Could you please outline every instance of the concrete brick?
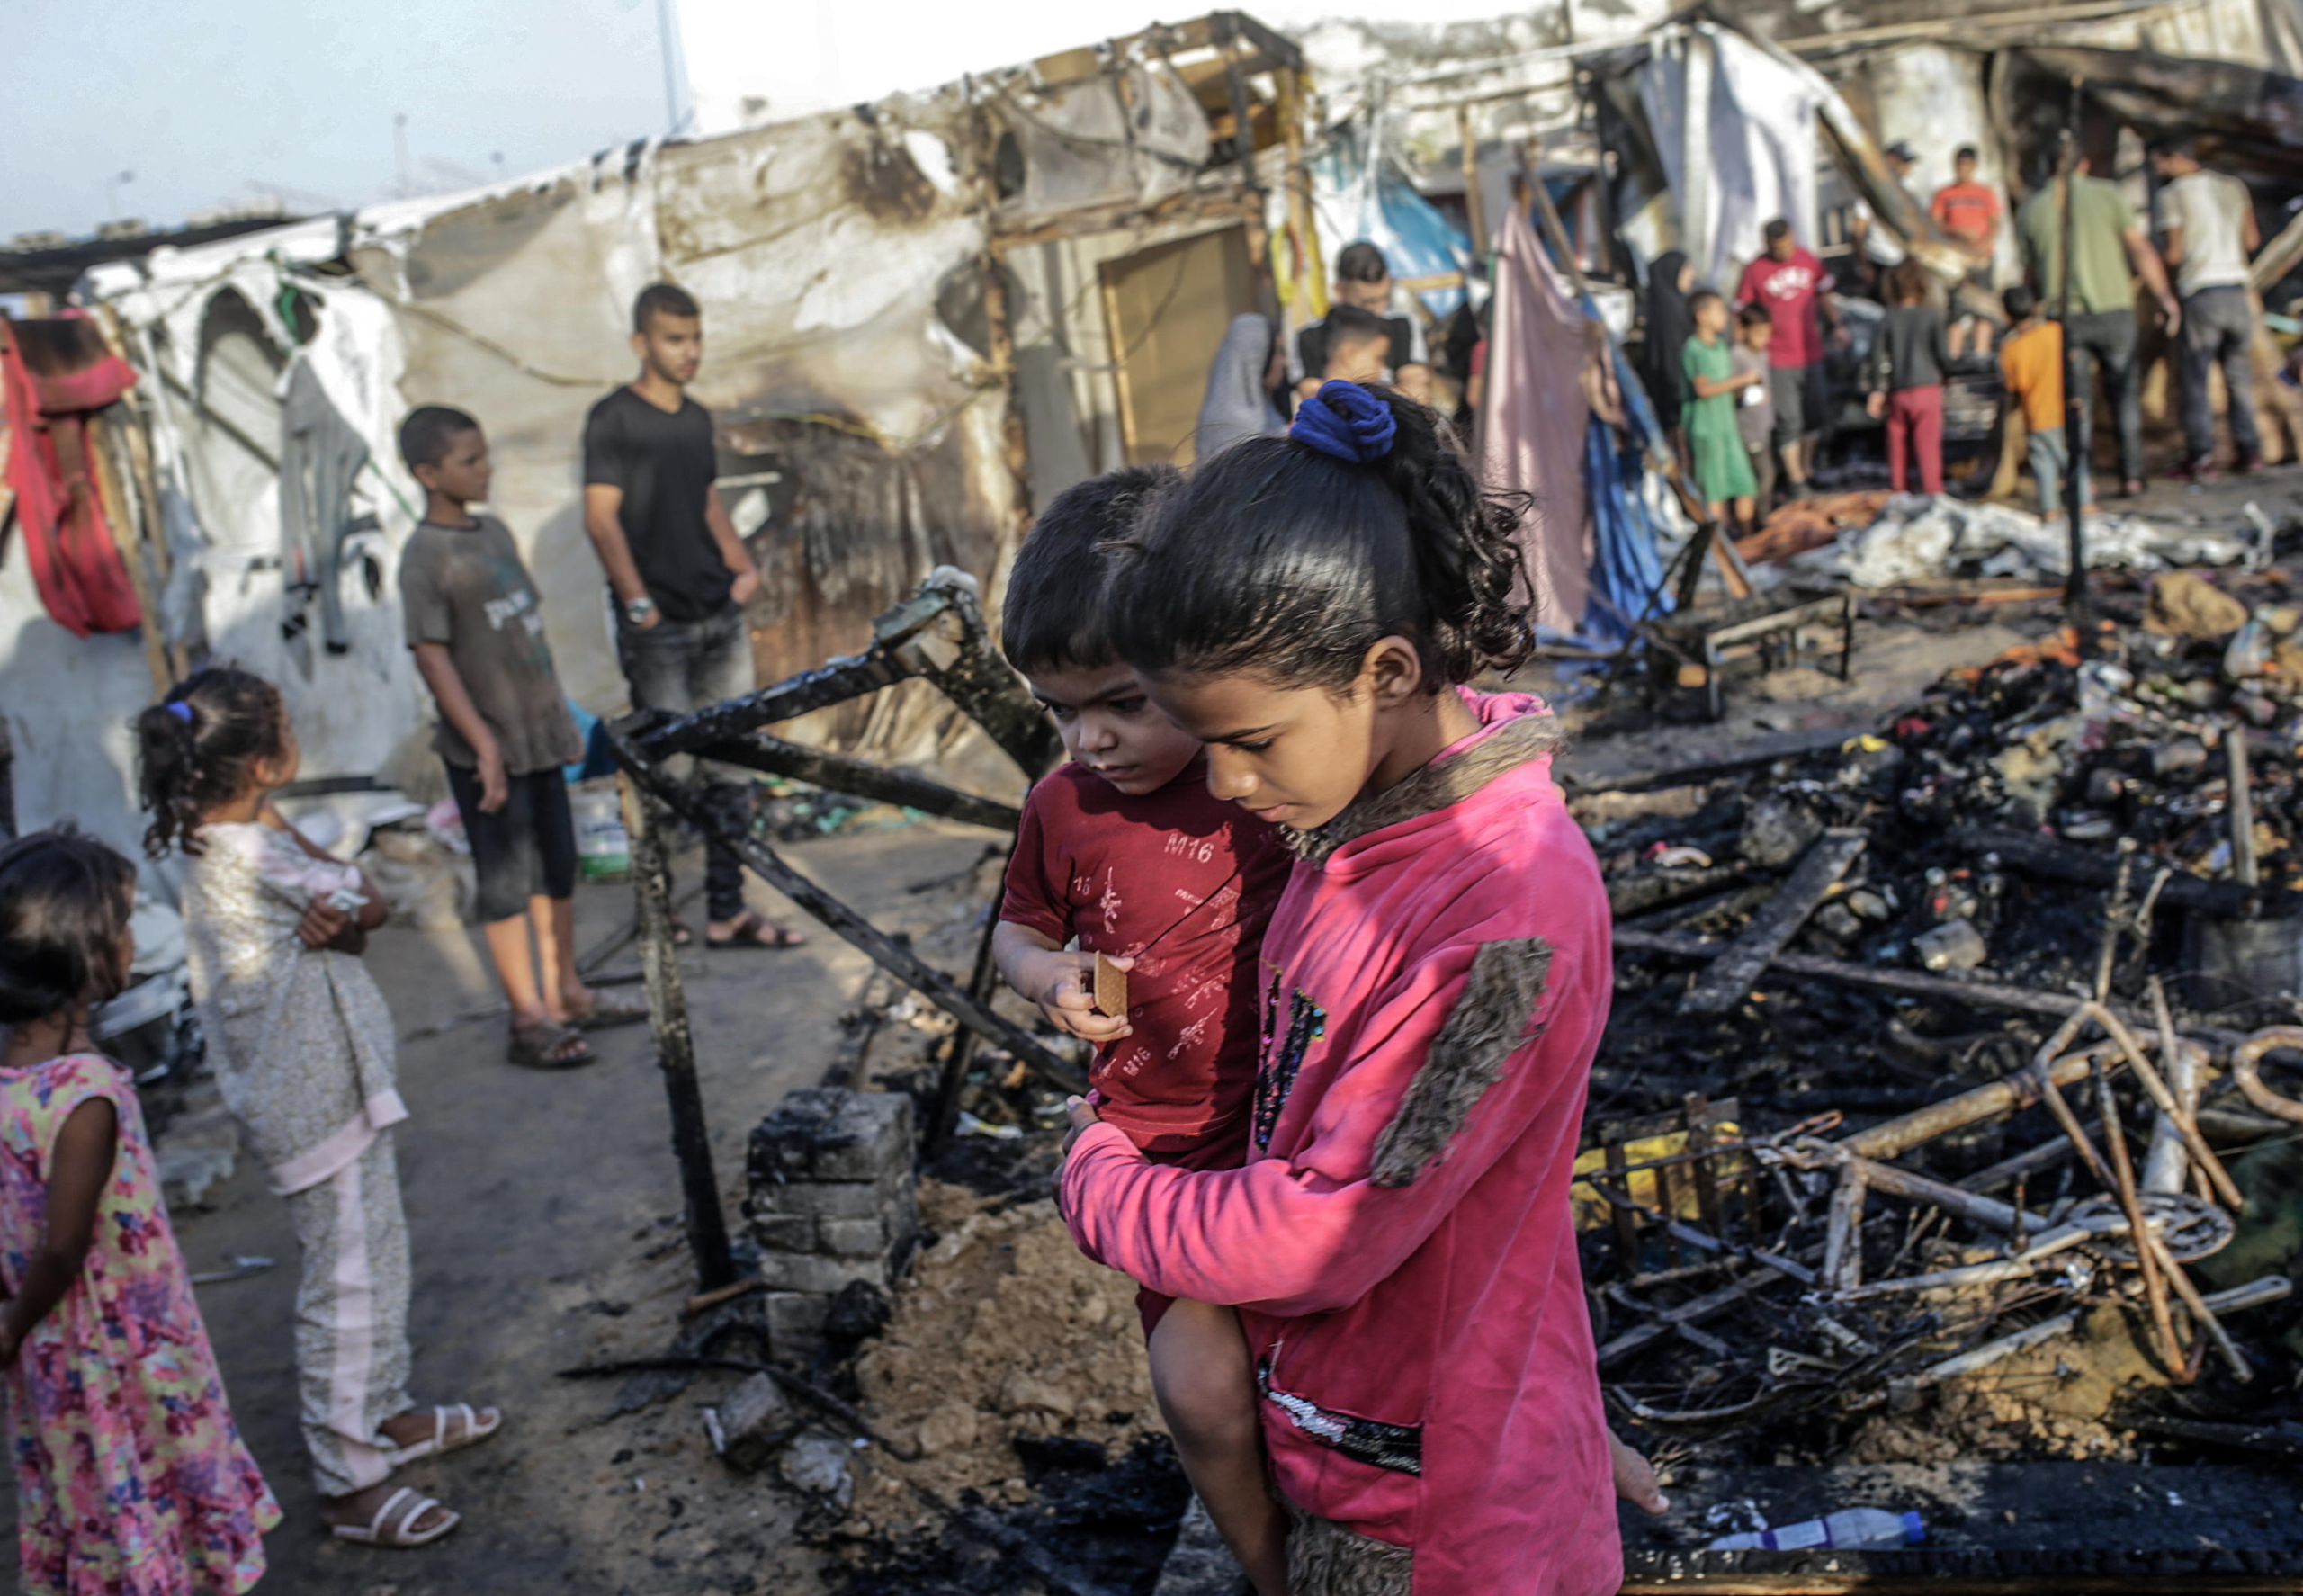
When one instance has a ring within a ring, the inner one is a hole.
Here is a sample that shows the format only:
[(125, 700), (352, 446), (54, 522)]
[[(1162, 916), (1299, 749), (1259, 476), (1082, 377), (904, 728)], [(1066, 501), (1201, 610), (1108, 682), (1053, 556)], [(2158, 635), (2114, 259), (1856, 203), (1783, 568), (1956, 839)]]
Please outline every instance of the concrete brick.
[(802, 1420), (781, 1385), (766, 1374), (752, 1375), (735, 1386), (718, 1406), (718, 1421), (726, 1443), (722, 1457), (730, 1466), (745, 1471), (757, 1469), (771, 1459), (774, 1453), (797, 1429)]
[(812, 1222), (818, 1226), (817, 1251), (849, 1257), (879, 1256), (886, 1251), (890, 1224), (880, 1217), (826, 1219)]
[(804, 1215), (764, 1214), (752, 1215), (750, 1225), (752, 1236), (762, 1248), (792, 1252), (814, 1252), (820, 1245), (819, 1226), (822, 1222)]
[(916, 1207), (915, 1184), (909, 1172), (899, 1177), (874, 1181), (819, 1181), (807, 1179), (771, 1180), (753, 1185), (746, 1199), (747, 1211), (756, 1215), (775, 1213), (839, 1218), (875, 1217), (898, 1206)]
[(766, 1321), (772, 1338), (800, 1332), (821, 1332), (829, 1310), (831, 1296), (820, 1293), (772, 1291), (761, 1294), (766, 1311)]
[(820, 1255), (764, 1251), (759, 1259), (759, 1276), (770, 1292), (836, 1293), (853, 1280), (864, 1279), (884, 1288), (888, 1285), (885, 1260), (880, 1257), (837, 1258)]
[(804, 1088), (791, 1092), (753, 1132), (748, 1152), (748, 1176), (755, 1188), (781, 1178), (871, 1181), (909, 1170), (913, 1156), (910, 1098), (901, 1094), (849, 1092), (837, 1089)]

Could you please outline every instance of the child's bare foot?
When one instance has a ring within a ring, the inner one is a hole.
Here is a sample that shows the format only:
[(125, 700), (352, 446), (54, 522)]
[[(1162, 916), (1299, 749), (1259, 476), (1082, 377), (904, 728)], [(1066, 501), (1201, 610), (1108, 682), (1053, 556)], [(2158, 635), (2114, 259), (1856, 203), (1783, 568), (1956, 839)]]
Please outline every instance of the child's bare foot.
[(344, 1496), (327, 1499), (326, 1517), (334, 1536), (349, 1541), (390, 1548), (410, 1548), (429, 1544), (447, 1533), (461, 1520), (459, 1515), (444, 1508), (435, 1500), (385, 1482)]
[(1644, 1456), (1626, 1444), (1610, 1432), (1608, 1437), (1615, 1492), (1619, 1499), (1632, 1502), (1651, 1515), (1661, 1515), (1670, 1511), (1670, 1499), (1662, 1493), (1653, 1466)]

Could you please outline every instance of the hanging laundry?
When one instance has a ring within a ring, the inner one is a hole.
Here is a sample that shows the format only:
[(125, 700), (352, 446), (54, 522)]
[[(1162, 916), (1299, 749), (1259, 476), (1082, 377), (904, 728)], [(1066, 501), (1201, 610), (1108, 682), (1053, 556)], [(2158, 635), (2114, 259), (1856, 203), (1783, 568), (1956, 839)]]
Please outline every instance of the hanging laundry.
[(282, 567), (287, 588), (297, 599), (295, 610), (283, 619), (283, 634), (292, 638), (304, 629), (309, 600), (316, 593), (320, 604), (322, 638), (328, 652), (341, 654), (350, 650), (337, 583), (344, 542), (354, 533), (376, 528), (373, 516), (353, 516), (350, 503), (354, 482), (369, 454), (365, 440), (336, 407), (310, 363), (300, 356), (287, 372), (282, 398), (280, 507)]
[(1480, 453), (1490, 487), (1526, 494), (1531, 505), (1519, 533), (1533, 586), (1538, 633), (1561, 640), (1581, 634), (1591, 591), (1589, 525), (1584, 473), (1588, 403), (1580, 377), (1587, 353), (1585, 318), (1560, 282), (1523, 215), (1515, 211), (1505, 219), (1495, 268), (1495, 308), (1485, 366), (1485, 395), (1480, 416)]
[(136, 381), (135, 370), (110, 351), (92, 320), (76, 316), (20, 321), (0, 318), (0, 383), (13, 435), (5, 467), (37, 589), (49, 617), (80, 637), (136, 629), (142, 614), (112, 529), (106, 521), (89, 451), (88, 421), (127, 392)]

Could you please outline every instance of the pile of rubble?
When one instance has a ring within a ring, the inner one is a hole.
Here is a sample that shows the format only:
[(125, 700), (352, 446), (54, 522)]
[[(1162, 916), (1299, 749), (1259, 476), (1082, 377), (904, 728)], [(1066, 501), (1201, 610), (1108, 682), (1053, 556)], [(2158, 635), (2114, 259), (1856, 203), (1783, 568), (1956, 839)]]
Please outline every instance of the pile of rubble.
[[(2288, 919), (2303, 869), (2296, 758), (2303, 731), (2303, 619), (2273, 570), (2226, 590), (2189, 573), (2166, 573), (2128, 613), (1956, 674), (1886, 726), (1807, 758), (1576, 799), (1605, 866), (1618, 927), (1618, 1008), (1593, 1080), (1594, 1148), (1578, 1167), (1606, 1376), (1619, 1413), (1651, 1431), (1747, 1440), (1770, 1457), (1857, 1456), (1931, 1457), (1953, 1433), (1988, 1433), (1985, 1455), (2127, 1456), (2139, 1433), (2216, 1445), (2227, 1419), (2261, 1424), (2267, 1386), (2290, 1403), (2297, 1353), (2257, 1307), (2288, 1295), (2281, 1198), (2297, 1185), (2283, 1134), (2303, 1114), (2263, 1072), (2302, 1040), (2301, 1017), (2303, 920)], [(2151, 1411), (2140, 1389), (2191, 1385), (2180, 1417)]]

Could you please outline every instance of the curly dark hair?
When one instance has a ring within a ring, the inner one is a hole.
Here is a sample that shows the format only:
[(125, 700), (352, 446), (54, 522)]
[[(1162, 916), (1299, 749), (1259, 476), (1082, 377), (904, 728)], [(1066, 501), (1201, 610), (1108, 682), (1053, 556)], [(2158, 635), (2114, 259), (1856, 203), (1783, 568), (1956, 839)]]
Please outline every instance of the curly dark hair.
[(128, 983), (130, 962), (126, 943), (136, 875), (134, 867), (124, 856), (67, 824), (22, 838), (0, 848), (0, 1023), (16, 1025), (45, 1018), (85, 1001), (94, 1006), (115, 997)]
[(274, 685), (249, 672), (228, 666), (202, 669), (172, 688), (165, 699), (141, 712), (136, 722), (141, 802), (153, 817), (144, 840), (148, 854), (157, 859), (175, 846), (194, 855), (201, 850), (195, 833), (207, 813), (246, 792), (256, 763), (279, 757), (287, 748), (289, 723), (282, 698)]
[(1359, 673), (1367, 650), (1386, 635), (1414, 640), (1429, 691), (1467, 682), (1486, 668), (1509, 672), (1528, 659), (1533, 646), (1528, 575), (1516, 536), (1527, 500), (1487, 492), (1448, 425), (1433, 410), (1387, 389), (1368, 385), (1396, 421), (1394, 442), (1381, 459), (1351, 464), (1288, 435), (1248, 438), (1196, 465), (1183, 485), (1156, 500), (1107, 589), (1107, 627), (1122, 658), (1141, 672), (1205, 674), (1256, 673), (1277, 686), (1347, 688)]

